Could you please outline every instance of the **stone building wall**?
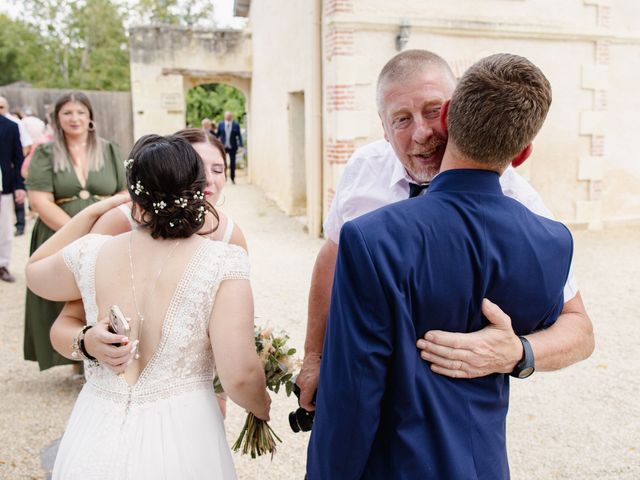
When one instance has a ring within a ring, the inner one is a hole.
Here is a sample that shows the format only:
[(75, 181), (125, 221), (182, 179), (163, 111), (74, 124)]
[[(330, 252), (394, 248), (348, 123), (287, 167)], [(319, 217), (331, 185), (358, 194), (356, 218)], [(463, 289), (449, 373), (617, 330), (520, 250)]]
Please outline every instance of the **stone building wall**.
[(259, 186), (286, 212), (293, 215), (306, 214), (308, 227), (315, 235), (320, 233), (321, 214), (320, 201), (322, 174), (321, 170), (320, 63), (319, 54), (320, 50), (318, 2), (310, 1), (293, 2), (285, 0), (252, 1), (249, 26), (253, 40), (252, 87), (252, 135), (250, 151), (251, 181)]

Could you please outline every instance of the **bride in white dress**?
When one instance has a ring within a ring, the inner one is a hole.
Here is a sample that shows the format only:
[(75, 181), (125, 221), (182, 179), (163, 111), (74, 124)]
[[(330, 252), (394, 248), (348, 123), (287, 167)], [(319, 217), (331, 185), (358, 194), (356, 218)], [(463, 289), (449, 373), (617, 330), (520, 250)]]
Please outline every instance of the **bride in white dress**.
[[(53, 473), (53, 479), (236, 479), (220, 412), (211, 383), (216, 372), (230, 398), (260, 418), (268, 419), (270, 400), (265, 388), (264, 374), (256, 354), (253, 336), (253, 305), (246, 252), (237, 246), (208, 240), (195, 234), (202, 226), (205, 211), (214, 211), (204, 198), (205, 176), (201, 160), (187, 141), (176, 137), (145, 136), (137, 142), (126, 165), (129, 190), (140, 228), (115, 237), (92, 234), (79, 238), (103, 213), (128, 199), (123, 195), (87, 207), (34, 253), (27, 266), (27, 283), (33, 292), (52, 300), (84, 300), (87, 324), (81, 331), (57, 330), (54, 345), (68, 345), (59, 352), (69, 358), (92, 358), (89, 338), (107, 323), (110, 307), (117, 304), (131, 321), (131, 331), (123, 346), (113, 346), (110, 354), (125, 361), (117, 371), (86, 361), (88, 380), (78, 397), (58, 452)], [(113, 334), (114, 343), (125, 339)]]

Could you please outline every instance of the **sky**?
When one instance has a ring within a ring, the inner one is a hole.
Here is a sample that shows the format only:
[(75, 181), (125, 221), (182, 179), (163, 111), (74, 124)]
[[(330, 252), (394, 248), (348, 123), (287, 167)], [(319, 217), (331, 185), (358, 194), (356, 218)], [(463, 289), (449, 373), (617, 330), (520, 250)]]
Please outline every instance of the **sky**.
[[(228, 27), (232, 26), (236, 27), (241, 26), (233, 17), (233, 10), (234, 0), (209, 0), (214, 6), (214, 17), (218, 27)], [(15, 2), (15, 0), (0, 0), (0, 12), (5, 13), (14, 18), (20, 13), (20, 2)], [(124, 3), (128, 2), (125, 0), (120, 0)]]

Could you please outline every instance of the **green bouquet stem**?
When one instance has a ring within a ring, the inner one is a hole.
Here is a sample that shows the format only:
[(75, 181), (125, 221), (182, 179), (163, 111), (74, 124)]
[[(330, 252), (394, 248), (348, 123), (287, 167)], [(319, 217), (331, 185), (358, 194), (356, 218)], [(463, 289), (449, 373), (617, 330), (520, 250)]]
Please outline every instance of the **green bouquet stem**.
[[(265, 330), (255, 327), (255, 340), (256, 350), (264, 369), (266, 385), (267, 389), (277, 394), (283, 386), (286, 395), (290, 396), (293, 390), (293, 366), (295, 362), (292, 357), (296, 352), (295, 348), (288, 348), (286, 344), (289, 338), (285, 333), (278, 336), (273, 335), (271, 329)], [(265, 420), (258, 419), (253, 413), (247, 413), (247, 417), (238, 438), (232, 447), (234, 452), (241, 451), (242, 455), (250, 454), (252, 459), (270, 452), (272, 459), (276, 450), (277, 442), (283, 442)], [(217, 375), (212, 382), (216, 394), (220, 394), (225, 391)]]
[(245, 423), (240, 433), (238, 438), (232, 447), (233, 451), (237, 452), (242, 448), (242, 454), (250, 454), (252, 459), (270, 452), (272, 458), (276, 451), (277, 441), (282, 443), (282, 441), (268, 424), (269, 423), (258, 418), (253, 413), (248, 413)]

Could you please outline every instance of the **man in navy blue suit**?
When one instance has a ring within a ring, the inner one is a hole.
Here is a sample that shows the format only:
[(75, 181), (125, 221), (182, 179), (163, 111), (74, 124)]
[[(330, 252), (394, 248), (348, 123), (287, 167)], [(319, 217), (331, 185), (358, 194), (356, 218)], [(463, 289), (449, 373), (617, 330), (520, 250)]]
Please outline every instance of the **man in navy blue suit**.
[(18, 125), (0, 114), (0, 180), (1, 184), (0, 201), (0, 280), (7, 282), (14, 282), (15, 278), (10, 274), (9, 269), (13, 236), (14, 193), (16, 203), (23, 203), (25, 198), (24, 181), (20, 173), (23, 160), (23, 154)]
[(544, 121), (551, 102), (551, 87), (541, 71), (526, 59), (504, 53), (480, 60), (465, 73), (452, 97), (439, 111), (449, 137), (440, 172), (423, 195), (385, 207), (346, 223), (342, 228), (328, 325), (323, 352), (315, 421), (308, 452), (307, 472), (309, 480), (332, 479), (509, 479), (505, 432), (510, 377), (501, 373), (473, 379), (455, 379), (435, 374), (416, 352), (415, 343), (428, 330), (439, 329), (457, 332), (478, 331), (488, 323), (481, 310), (484, 297), (496, 303), (513, 319), (513, 328), (522, 340), (524, 354), (517, 371), (521, 377), (533, 373), (531, 349), (523, 335), (552, 324), (563, 309), (563, 288), (568, 276), (573, 246), (570, 232), (561, 224), (533, 214), (527, 208), (502, 193), (498, 177), (509, 164), (520, 165), (531, 153), (531, 143)]
[(230, 179), (235, 185), (236, 154), (239, 147), (243, 147), (243, 140), (239, 124), (233, 120), (232, 112), (226, 111), (224, 115), (224, 120), (219, 123), (217, 135), (229, 156)]

